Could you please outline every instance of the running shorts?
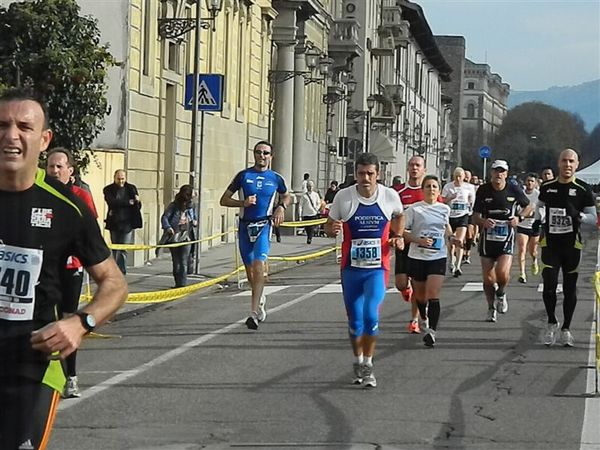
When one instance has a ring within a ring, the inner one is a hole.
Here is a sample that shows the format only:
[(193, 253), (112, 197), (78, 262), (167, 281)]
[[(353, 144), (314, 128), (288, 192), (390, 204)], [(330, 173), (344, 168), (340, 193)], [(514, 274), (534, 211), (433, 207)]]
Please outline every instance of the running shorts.
[(245, 265), (250, 265), (255, 260), (266, 261), (270, 251), (270, 240), (272, 225), (270, 220), (264, 220), (257, 222), (239, 222), (239, 246), (241, 257)]
[(466, 214), (464, 215), (459, 217), (449, 218), (449, 222), (452, 229), (452, 231), (456, 231), (457, 228), (464, 227), (468, 227), (469, 220), (469, 216), (470, 215)]
[(517, 233), (523, 234), (531, 237), (535, 237), (540, 236), (540, 231), (539, 229), (535, 231), (533, 229), (529, 228), (525, 228), (517, 226), (517, 230), (516, 228)]
[(422, 260), (408, 257), (408, 274), (413, 280), (421, 282), (426, 281), (429, 275), (440, 275), (444, 276), (446, 272), (446, 268), (447, 258), (443, 258), (432, 260)]

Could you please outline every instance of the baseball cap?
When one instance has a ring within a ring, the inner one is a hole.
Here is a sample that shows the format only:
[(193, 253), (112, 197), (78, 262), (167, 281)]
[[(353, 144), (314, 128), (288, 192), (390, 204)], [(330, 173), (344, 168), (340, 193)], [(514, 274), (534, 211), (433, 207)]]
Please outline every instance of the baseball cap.
[(509, 170), (508, 163), (504, 160), (496, 160), (492, 163), (491, 168), (492, 169), (503, 169), (507, 171)]

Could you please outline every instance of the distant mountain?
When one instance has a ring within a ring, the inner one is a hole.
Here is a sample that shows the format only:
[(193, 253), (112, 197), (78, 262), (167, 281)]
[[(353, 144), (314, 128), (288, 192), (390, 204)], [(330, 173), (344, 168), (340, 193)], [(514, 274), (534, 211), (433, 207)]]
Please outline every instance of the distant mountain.
[(579, 115), (583, 121), (588, 132), (591, 132), (596, 125), (600, 123), (600, 79), (573, 86), (562, 86), (552, 87), (546, 90), (540, 91), (511, 91), (508, 100), (508, 105), (509, 109), (523, 103), (534, 101), (538, 101)]

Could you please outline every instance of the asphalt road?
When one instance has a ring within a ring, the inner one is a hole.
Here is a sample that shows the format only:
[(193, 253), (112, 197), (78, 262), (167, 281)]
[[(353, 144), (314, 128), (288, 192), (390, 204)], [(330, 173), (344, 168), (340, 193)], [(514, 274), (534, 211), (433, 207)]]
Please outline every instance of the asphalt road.
[(587, 368), (590, 360), (594, 297), (591, 282), (596, 255), (593, 241), (586, 252), (579, 284), (579, 302), (571, 330), (576, 337), (576, 348), (543, 347), (538, 338), (545, 321), (538, 277), (531, 277), (527, 286), (513, 282), (507, 291), (510, 309), (494, 324), (484, 322), (486, 308), (481, 291), (464, 291), (465, 284), (480, 282), (479, 263), (464, 267), (465, 275), (459, 279), (447, 278), (441, 297), (442, 313), (436, 348), (425, 348), (419, 336), (405, 332), (410, 307), (390, 288), (381, 312), (381, 334), (375, 360), (378, 388), (369, 390), (351, 384), (352, 360), (334, 256), (272, 275), (270, 282), (269, 315), (257, 333), (246, 329), (244, 323), (250, 297), (233, 286), (213, 293), (196, 295), (130, 315), (103, 328), (100, 332), (113, 336), (105, 339), (87, 339), (78, 357), (79, 380), (84, 391), (82, 399), (62, 401), (49, 449), (154, 450), (231, 449), (538, 449), (585, 450), (600, 449), (600, 398), (586, 400), (582, 395), (591, 391), (594, 372)]

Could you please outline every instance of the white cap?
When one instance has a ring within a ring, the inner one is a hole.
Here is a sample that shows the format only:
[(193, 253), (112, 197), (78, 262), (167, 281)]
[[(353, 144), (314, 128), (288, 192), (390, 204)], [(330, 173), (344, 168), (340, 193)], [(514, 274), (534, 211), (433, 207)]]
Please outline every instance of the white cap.
[(508, 163), (504, 160), (496, 160), (492, 163), (491, 168), (492, 169), (499, 169), (499, 168), (503, 169), (507, 171), (509, 170)]

